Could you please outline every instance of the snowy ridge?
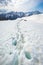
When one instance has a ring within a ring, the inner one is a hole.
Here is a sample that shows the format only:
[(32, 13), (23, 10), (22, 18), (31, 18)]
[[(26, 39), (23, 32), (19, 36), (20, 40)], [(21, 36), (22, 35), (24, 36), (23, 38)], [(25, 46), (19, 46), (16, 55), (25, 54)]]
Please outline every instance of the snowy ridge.
[[(0, 21), (0, 31), (1, 29), (0, 36), (0, 56), (1, 62), (0, 60), (0, 65), (43, 65), (43, 17), (42, 19), (43, 15), (43, 14), (38, 14), (40, 15), (33, 15), (29, 17), (18, 18), (18, 19), (11, 21), (12, 20), (4, 21)], [(10, 40), (6, 41), (5, 40), (9, 39)], [(1, 42), (4, 41), (6, 42), (3, 43)]]
[(25, 17), (35, 15), (42, 14), (42, 12), (38, 11), (26, 12), (15, 12), (13, 11), (9, 12), (5, 10), (0, 10), (0, 20), (16, 20), (14, 19)]

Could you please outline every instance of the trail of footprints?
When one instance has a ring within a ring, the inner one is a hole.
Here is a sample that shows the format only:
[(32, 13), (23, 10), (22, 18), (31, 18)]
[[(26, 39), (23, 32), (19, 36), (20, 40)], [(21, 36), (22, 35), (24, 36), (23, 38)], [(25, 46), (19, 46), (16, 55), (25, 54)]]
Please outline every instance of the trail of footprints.
[[(32, 32), (31, 29), (28, 33), (28, 31), (20, 32), (19, 31), (16, 33), (19, 33), (15, 36), (19, 36), (17, 38), (13, 38), (12, 43), (13, 44), (10, 44), (8, 43), (1, 46), (0, 47), (0, 65), (43, 65), (43, 43), (42, 45), (43, 41), (41, 44), (42, 39), (41, 41), (42, 38), (40, 34), (33, 30)], [(23, 40), (23, 41), (22, 42), (22, 40)]]

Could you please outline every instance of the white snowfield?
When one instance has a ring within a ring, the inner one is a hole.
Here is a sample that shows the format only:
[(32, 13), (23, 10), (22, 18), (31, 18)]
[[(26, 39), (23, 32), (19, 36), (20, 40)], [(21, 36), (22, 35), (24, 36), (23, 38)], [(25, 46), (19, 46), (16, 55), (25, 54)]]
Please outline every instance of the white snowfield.
[(16, 20), (2, 21), (0, 21), (0, 65), (43, 65), (43, 14), (38, 14), (40, 15), (34, 15), (27, 17), (19, 18)]

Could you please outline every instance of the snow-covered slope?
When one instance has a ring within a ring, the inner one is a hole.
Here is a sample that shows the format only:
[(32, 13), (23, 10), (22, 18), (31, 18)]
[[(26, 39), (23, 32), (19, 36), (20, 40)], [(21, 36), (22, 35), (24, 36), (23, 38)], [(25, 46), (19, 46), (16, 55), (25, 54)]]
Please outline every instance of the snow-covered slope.
[(24, 17), (19, 19), (19, 18), (16, 20), (10, 21), (12, 20), (4, 21), (0, 21), (0, 65), (43, 65), (43, 14), (38, 14), (40, 15), (33, 15), (29, 17)]

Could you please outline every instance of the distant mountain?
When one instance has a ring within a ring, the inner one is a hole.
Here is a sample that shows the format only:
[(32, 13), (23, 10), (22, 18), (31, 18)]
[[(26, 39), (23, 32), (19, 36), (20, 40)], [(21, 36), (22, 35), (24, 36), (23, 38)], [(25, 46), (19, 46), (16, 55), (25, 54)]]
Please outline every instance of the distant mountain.
[(40, 11), (33, 11), (31, 12), (27, 12), (26, 11), (25, 16), (29, 16), (38, 14), (42, 14), (41, 13)]
[(0, 9), (1, 14), (0, 12), (0, 20), (14, 20), (18, 18), (29, 16), (39, 14), (40, 14), (42, 13), (38, 11), (26, 12), (12, 12), (14, 11), (8, 12), (4, 11), (3, 9), (2, 13)]
[(26, 15), (22, 12), (6, 12), (8, 13), (3, 12), (5, 13), (0, 13), (0, 20), (12, 20), (23, 17)]

